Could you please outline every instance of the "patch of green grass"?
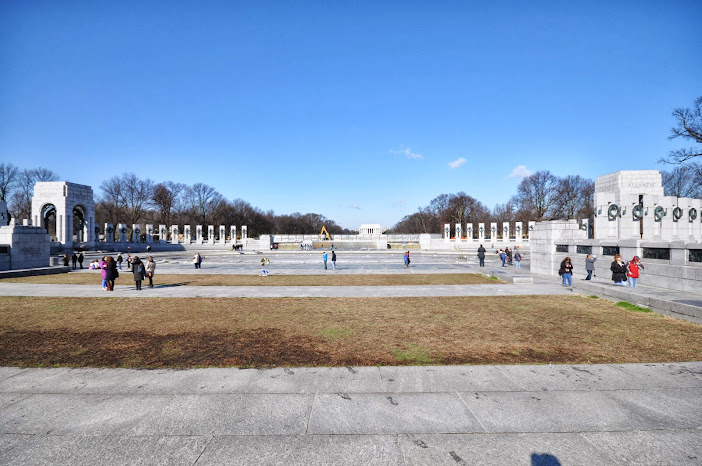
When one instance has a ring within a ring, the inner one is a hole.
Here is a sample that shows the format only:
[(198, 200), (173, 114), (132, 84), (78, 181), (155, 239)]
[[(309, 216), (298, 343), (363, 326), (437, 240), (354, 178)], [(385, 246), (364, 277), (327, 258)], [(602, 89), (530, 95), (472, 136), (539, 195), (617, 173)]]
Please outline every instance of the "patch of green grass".
[(590, 295), (589, 298), (594, 299), (598, 299), (600, 298), (596, 295)]
[(498, 280), (498, 281), (501, 279), (496, 276), (493, 275), (489, 277), (491, 278), (489, 279), (494, 280)]
[(322, 329), (319, 333), (322, 337), (329, 341), (333, 341), (338, 340), (349, 337), (353, 334), (353, 331), (350, 329), (331, 327)]
[(652, 312), (652, 310), (648, 308), (643, 307), (627, 302), (622, 302), (617, 302), (616, 305), (625, 309), (629, 310), (633, 312), (641, 312), (648, 313)]
[(428, 351), (424, 348), (415, 344), (406, 344), (404, 350), (397, 349), (392, 351), (393, 354), (398, 362), (403, 362), (415, 365), (424, 365), (435, 364), (435, 360), (430, 357)]

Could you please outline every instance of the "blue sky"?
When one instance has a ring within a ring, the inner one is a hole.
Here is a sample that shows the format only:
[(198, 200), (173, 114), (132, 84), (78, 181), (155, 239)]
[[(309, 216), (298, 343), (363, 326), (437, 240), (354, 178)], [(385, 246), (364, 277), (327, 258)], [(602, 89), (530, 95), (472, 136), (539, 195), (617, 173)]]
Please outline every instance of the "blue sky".
[(504, 1), (491, 6), (477, 1), (436, 2), (136, 1), (57, 1), (7, 0), (0, 2), (0, 160), (24, 168), (47, 167), (67, 181), (92, 185), (97, 194), (101, 181), (128, 171), (158, 181), (205, 182), (230, 199), (241, 198), (262, 209), (281, 213), (317, 212), (353, 230), (363, 222), (390, 226), (440, 194), (464, 191), (492, 208), (513, 196), (522, 174), (547, 169), (559, 176), (577, 174), (591, 178), (622, 169), (667, 169), (656, 161), (679, 144), (667, 140), (673, 107), (690, 106), (702, 92), (702, 57), (699, 32), (702, 21), (702, 1)]

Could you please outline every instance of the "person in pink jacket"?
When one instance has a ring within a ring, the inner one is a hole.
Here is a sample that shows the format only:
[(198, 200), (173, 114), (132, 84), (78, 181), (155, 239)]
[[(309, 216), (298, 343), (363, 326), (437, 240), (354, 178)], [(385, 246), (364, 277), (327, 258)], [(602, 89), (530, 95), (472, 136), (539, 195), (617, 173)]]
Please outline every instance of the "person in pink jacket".
[(107, 268), (106, 257), (103, 257), (99, 263), (100, 271), (101, 269), (102, 286), (102, 290), (105, 291), (107, 290)]

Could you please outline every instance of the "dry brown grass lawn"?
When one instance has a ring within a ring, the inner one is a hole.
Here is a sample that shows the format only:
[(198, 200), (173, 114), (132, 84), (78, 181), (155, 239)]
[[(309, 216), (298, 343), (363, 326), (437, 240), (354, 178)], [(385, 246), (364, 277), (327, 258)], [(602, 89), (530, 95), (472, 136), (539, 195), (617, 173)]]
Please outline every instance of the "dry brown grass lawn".
[(702, 353), (702, 326), (656, 314), (631, 312), (606, 301), (576, 296), (523, 296), (513, 297), (351, 298), (66, 298), (0, 297), (0, 365), (39, 366), (168, 367), (237, 366), (241, 367), (431, 364), (596, 363), (654, 362), (700, 360)]
[[(505, 283), (479, 274), (409, 274), (307, 275), (272, 275), (265, 277), (250, 275), (194, 274), (157, 274), (154, 278), (154, 282), (159, 285), (216, 286), (385, 286), (408, 285), (465, 285)], [(100, 281), (99, 271), (94, 273), (74, 273), (38, 276), (0, 279), (1, 282), (58, 284), (86, 284), (99, 285)], [(123, 270), (116, 284), (127, 283), (131, 284), (132, 276), (131, 272)]]

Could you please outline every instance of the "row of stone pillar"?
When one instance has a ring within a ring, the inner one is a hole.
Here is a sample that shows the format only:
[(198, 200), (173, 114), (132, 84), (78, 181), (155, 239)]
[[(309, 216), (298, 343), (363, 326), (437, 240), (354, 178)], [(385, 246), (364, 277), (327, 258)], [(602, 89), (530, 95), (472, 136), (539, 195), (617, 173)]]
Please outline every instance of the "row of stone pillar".
[[(228, 239), (226, 226), (219, 225), (217, 229), (219, 239), (215, 242), (215, 225), (208, 225), (206, 231), (202, 225), (185, 225), (181, 233), (178, 225), (173, 225), (169, 228), (165, 225), (159, 225), (159, 229), (155, 229), (153, 224), (146, 224), (143, 230), (141, 224), (132, 224), (132, 242), (150, 244), (157, 243), (164, 244), (168, 242), (175, 244), (183, 243), (188, 244), (194, 243), (199, 244), (216, 244), (236, 243), (237, 227), (230, 225)], [(117, 233), (117, 242), (128, 243), (128, 231), (127, 224), (121, 223), (115, 227), (112, 223), (106, 223), (104, 227), (105, 243), (115, 242), (115, 233)], [(247, 226), (243, 225), (241, 229), (241, 241), (245, 242), (247, 238)], [(203, 240), (205, 230), (207, 234), (207, 241)], [(154, 240), (157, 235), (159, 240)], [(170, 241), (167, 239), (170, 233)], [(140, 238), (144, 235), (144, 241)], [(96, 229), (96, 234), (100, 233)]]
[[(499, 237), (503, 239), (511, 239), (512, 233), (509, 222), (502, 223), (502, 228), (500, 229), (497, 222), (492, 222), (487, 228), (485, 223), (479, 223), (477, 230), (473, 231), (473, 224), (467, 224), (465, 232), (465, 236), (463, 236), (462, 224), (455, 224), (454, 231), (455, 235), (451, 236), (451, 224), (444, 224), (444, 240), (449, 242), (453, 238), (457, 241), (475, 242), (490, 241), (497, 241)], [(528, 232), (523, 231), (523, 222), (514, 222), (514, 241), (519, 244), (526, 235), (528, 238)], [(529, 231), (533, 230), (536, 221), (529, 221), (527, 227)], [(477, 231), (477, 239), (474, 238)]]

